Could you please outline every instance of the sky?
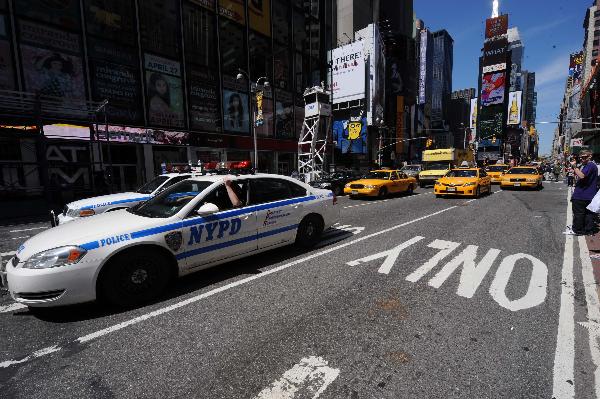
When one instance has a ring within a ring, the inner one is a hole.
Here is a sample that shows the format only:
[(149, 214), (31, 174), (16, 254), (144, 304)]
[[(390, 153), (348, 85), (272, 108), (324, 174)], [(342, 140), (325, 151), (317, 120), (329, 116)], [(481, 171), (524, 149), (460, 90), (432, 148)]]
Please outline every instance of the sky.
[[(499, 0), (500, 13), (509, 15), (509, 27), (518, 27), (525, 50), (524, 54), (523, 69), (536, 73), (536, 88), (538, 99), (536, 126), (540, 134), (540, 154), (550, 154), (554, 131), (556, 124), (542, 124), (538, 122), (555, 122), (558, 116), (568, 74), (569, 53), (581, 51), (584, 38), (583, 21), (588, 7), (592, 5), (593, 0)], [(431, 30), (446, 29), (454, 39), (453, 90), (477, 87), (478, 61), (483, 45), (484, 37), (485, 19), (491, 16), (493, 0), (414, 0), (414, 9), (416, 16), (425, 22), (425, 26)]]

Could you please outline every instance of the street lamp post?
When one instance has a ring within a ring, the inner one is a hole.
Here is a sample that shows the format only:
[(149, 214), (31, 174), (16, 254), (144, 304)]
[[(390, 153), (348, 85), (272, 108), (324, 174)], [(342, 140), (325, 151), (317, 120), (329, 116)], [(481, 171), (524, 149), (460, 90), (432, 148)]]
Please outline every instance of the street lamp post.
[[(270, 85), (266, 77), (261, 77), (253, 84), (248, 73), (242, 69), (238, 67), (238, 73), (236, 78), (238, 81), (245, 78), (247, 80), (250, 93), (255, 94), (259, 87), (264, 88), (268, 88)], [(254, 164), (254, 171), (258, 171), (258, 154), (257, 145), (256, 122), (256, 117), (252, 101), (250, 101), (252, 109), (252, 120), (251, 120), (253, 140)], [(254, 99), (258, 102), (258, 101), (257, 98)]]

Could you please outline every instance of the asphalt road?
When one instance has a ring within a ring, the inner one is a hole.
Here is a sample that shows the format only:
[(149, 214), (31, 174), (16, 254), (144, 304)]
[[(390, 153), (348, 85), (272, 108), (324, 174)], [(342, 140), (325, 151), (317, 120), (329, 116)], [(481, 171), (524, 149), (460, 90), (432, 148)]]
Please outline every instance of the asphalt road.
[[(581, 239), (562, 235), (568, 222), (566, 186), (547, 182), (544, 191), (503, 191), (478, 199), (437, 199), (427, 190), (420, 189), (415, 195), (379, 201), (340, 199), (342, 218), (336, 230), (329, 232), (319, 248), (304, 252), (291, 248), (280, 249), (184, 277), (167, 297), (139, 309), (119, 312), (91, 304), (33, 314), (27, 308), (17, 309), (6, 295), (0, 299), (0, 396), (11, 398), (112, 398), (116, 397), (237, 398), (507, 398), (596, 397), (600, 376), (594, 376), (599, 357), (595, 314), (600, 317), (596, 286), (589, 278), (589, 257)], [(18, 234), (29, 235), (37, 231), (13, 232), (0, 230), (5, 253), (16, 248), (9, 239)]]

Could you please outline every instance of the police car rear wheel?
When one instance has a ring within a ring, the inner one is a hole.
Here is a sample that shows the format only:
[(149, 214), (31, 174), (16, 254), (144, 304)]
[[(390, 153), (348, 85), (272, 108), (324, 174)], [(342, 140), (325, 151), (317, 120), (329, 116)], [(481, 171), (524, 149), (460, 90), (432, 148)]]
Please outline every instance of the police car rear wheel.
[(306, 248), (310, 248), (317, 244), (321, 236), (323, 229), (323, 224), (322, 220), (318, 217), (314, 215), (308, 215), (303, 219), (298, 228), (296, 239), (296, 244), (301, 247)]
[(160, 295), (166, 288), (169, 282), (168, 261), (161, 253), (132, 251), (118, 256), (108, 266), (108, 270), (102, 276), (100, 283), (100, 292), (103, 298), (113, 305), (122, 306), (131, 306), (146, 302)]

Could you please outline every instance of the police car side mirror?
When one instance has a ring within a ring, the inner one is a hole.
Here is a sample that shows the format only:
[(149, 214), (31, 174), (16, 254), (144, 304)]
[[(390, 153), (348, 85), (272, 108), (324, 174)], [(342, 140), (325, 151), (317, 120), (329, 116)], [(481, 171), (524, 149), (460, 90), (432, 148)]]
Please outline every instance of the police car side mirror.
[(206, 216), (214, 213), (219, 212), (219, 209), (215, 204), (211, 203), (206, 203), (200, 207), (196, 212), (199, 216)]

